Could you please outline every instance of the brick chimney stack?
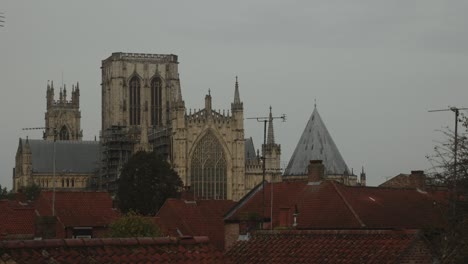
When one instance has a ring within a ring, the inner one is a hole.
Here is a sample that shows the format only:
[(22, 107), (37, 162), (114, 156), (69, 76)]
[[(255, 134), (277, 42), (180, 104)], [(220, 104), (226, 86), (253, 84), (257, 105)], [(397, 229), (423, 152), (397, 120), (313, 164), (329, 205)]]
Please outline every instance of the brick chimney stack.
[(323, 180), (324, 176), (324, 172), (325, 168), (322, 162), (322, 160), (310, 160), (310, 163), (308, 167), (308, 181), (311, 182), (318, 182)]
[(424, 190), (425, 188), (426, 174), (425, 176), (424, 171), (420, 170), (413, 170), (415, 171), (411, 171), (411, 173), (408, 178), (410, 187), (415, 188), (417, 188), (421, 190)]

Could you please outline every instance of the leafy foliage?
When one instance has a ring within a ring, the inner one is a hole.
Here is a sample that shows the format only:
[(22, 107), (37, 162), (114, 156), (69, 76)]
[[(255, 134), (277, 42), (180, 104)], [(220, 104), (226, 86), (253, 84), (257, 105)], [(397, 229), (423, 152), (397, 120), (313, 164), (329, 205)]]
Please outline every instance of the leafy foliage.
[(34, 183), (31, 184), (27, 186), (23, 189), (23, 192), (27, 199), (31, 201), (36, 200), (40, 194), (41, 190), (41, 187), (38, 185)]
[(109, 228), (110, 228), (109, 236), (112, 237), (124, 238), (133, 237), (156, 237), (161, 235), (160, 231), (158, 226), (148, 218), (146, 218), (132, 211), (130, 212), (110, 224)]
[(3, 199), (9, 199), (9, 195), (10, 196), (8, 191), (6, 187), (2, 188), (1, 184), (0, 186), (0, 200)]
[(120, 210), (124, 213), (130, 212), (132, 210), (143, 215), (154, 215), (164, 203), (167, 198), (177, 198), (183, 185), (181, 180), (175, 171), (171, 168), (169, 163), (162, 158), (154, 153), (138, 152), (132, 156), (124, 167), (120, 176), (117, 193), (117, 198)]

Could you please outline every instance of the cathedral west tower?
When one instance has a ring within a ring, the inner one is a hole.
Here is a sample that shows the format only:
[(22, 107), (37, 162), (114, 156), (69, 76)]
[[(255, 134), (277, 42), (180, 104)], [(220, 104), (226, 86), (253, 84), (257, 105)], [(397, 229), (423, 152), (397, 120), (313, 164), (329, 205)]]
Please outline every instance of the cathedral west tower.
[(82, 141), (82, 131), (80, 127), (81, 117), (81, 113), (79, 109), (80, 105), (79, 99), (80, 95), (79, 82), (76, 86), (72, 85), (71, 100), (67, 100), (67, 90), (65, 85), (60, 88), (59, 99), (55, 101), (54, 94), (54, 86), (53, 81), (49, 84), (48, 82), (46, 95), (47, 107), (45, 115), (45, 125), (46, 129), (43, 138), (47, 140), (54, 140), (55, 135), (57, 140), (63, 140)]

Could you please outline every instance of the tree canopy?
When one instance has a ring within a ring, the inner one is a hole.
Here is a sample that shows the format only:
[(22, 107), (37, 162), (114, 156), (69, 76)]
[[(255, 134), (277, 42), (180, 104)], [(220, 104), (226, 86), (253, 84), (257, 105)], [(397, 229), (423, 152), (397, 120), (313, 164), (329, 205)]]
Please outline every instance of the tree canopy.
[(151, 219), (147, 218), (136, 213), (131, 211), (113, 222), (109, 225), (109, 236), (112, 237), (124, 238), (133, 237), (156, 237), (161, 235), (159, 228)]
[(154, 215), (164, 203), (167, 198), (177, 198), (183, 185), (181, 180), (175, 171), (171, 168), (170, 164), (161, 157), (152, 152), (138, 152), (131, 157), (123, 168), (118, 183), (117, 198), (120, 210), (124, 213), (128, 213), (131, 210), (143, 215)]
[(41, 192), (41, 187), (38, 185), (34, 183), (30, 184), (23, 189), (23, 192), (27, 199), (31, 201), (36, 200), (39, 196)]
[(3, 187), (0, 184), (0, 200), (3, 199), (9, 199), (11, 200), (15, 198), (15, 195), (13, 191), (12, 190), (8, 191), (6, 187), (1, 188)]

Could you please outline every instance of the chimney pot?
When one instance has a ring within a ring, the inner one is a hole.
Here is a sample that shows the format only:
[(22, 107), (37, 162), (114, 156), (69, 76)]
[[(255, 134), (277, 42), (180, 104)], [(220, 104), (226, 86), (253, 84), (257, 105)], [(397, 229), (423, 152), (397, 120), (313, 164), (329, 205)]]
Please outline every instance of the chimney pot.
[(425, 189), (426, 176), (422, 170), (412, 170), (410, 175), (409, 176), (409, 183), (411, 187), (423, 190)]

